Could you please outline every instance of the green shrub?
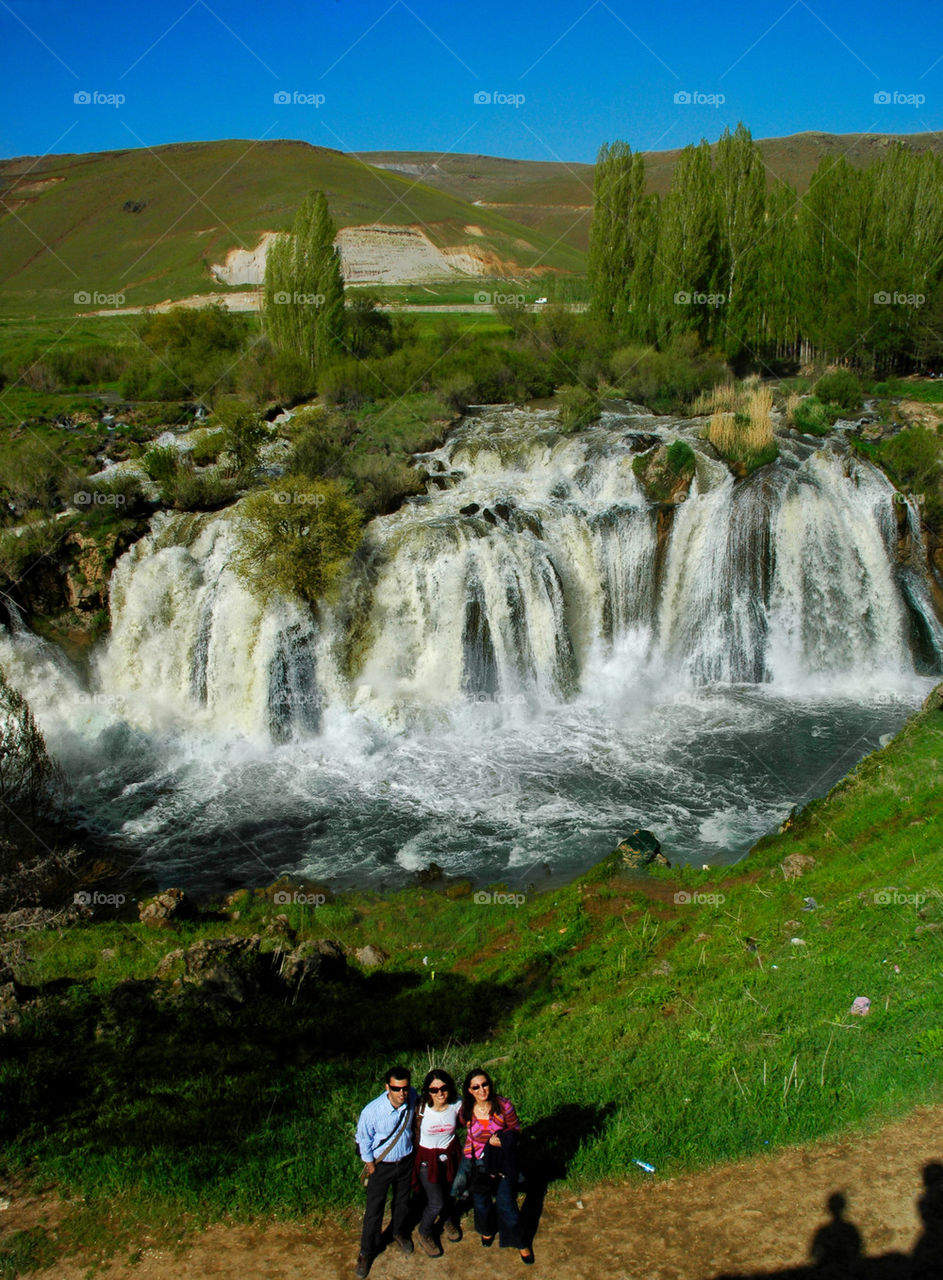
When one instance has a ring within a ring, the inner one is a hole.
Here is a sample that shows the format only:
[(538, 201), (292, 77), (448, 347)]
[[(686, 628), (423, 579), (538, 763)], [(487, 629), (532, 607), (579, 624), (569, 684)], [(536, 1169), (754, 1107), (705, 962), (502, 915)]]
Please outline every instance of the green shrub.
[(198, 465), (204, 465), (217, 462), (225, 446), (224, 432), (205, 430), (194, 438), (190, 456), (193, 462)]
[(424, 474), (403, 460), (379, 455), (368, 455), (352, 458), (348, 472), (353, 488), (352, 497), (368, 516), (387, 514), (397, 508), (406, 497), (426, 493)]
[(558, 390), (556, 399), (559, 406), (559, 417), (564, 430), (572, 432), (582, 429), (598, 419), (601, 411), (601, 402), (598, 393), (583, 386), (564, 386)]
[(182, 465), (172, 479), (162, 490), (162, 499), (165, 504), (182, 511), (216, 510), (232, 503), (235, 499), (238, 488), (238, 478), (224, 473), (217, 468), (196, 471)]
[(239, 474), (245, 474), (257, 465), (261, 444), (270, 437), (270, 429), (262, 419), (257, 407), (241, 399), (227, 397), (216, 405), (214, 413), (216, 420), (223, 428), (222, 443), (232, 460), (235, 471)]
[(153, 447), (145, 453), (141, 461), (143, 468), (150, 479), (161, 486), (165, 486), (172, 482), (180, 466), (180, 459), (178, 450), (172, 445)]
[(791, 420), (796, 429), (807, 434), (822, 436), (826, 435), (831, 430), (832, 422), (831, 417), (823, 404), (815, 397), (809, 397), (801, 400), (793, 409), (791, 413)]
[(674, 474), (679, 476), (694, 470), (696, 458), (695, 452), (687, 442), (679, 439), (674, 441), (668, 448), (666, 458), (668, 467)]
[(110, 477), (86, 481), (84, 491), (91, 499), (82, 506), (86, 524), (99, 525), (110, 523), (117, 519), (135, 519), (145, 514), (150, 507), (137, 475), (129, 472), (120, 471)]
[(32, 433), (19, 440), (4, 445), (3, 466), (0, 475), (0, 494), (5, 509), (8, 503), (14, 506), (15, 512), (4, 511), (4, 516), (17, 520), (24, 514), (32, 511), (51, 512), (58, 508), (75, 487), (75, 478), (52, 449)]
[(815, 383), (815, 395), (820, 402), (850, 411), (860, 409), (863, 403), (861, 382), (851, 370), (841, 369), (834, 372), (825, 374)]
[(296, 437), (288, 465), (290, 473), (313, 479), (320, 477), (339, 474), (343, 469), (348, 454), (342, 442), (343, 426), (334, 415), (330, 418), (322, 412), (319, 421), (308, 417), (312, 424), (300, 432)]
[(360, 539), (363, 515), (339, 483), (289, 475), (248, 496), (240, 507), (239, 544), (233, 566), (255, 592), (264, 598), (276, 591), (314, 604), (334, 592)]

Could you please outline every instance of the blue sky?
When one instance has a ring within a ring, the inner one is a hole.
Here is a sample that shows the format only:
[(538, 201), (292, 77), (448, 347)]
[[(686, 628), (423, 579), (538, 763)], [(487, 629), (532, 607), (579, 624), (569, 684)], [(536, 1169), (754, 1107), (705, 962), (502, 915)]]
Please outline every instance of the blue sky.
[(0, 152), (3, 156), (104, 150), (202, 139), (291, 137), (348, 151), (383, 149), (470, 152), (533, 159), (592, 161), (600, 143), (621, 136), (637, 149), (667, 149), (719, 134), (742, 118), (758, 138), (803, 131), (912, 133), (943, 129), (943, 32), (938, 1), (887, 5), (868, 0), (807, 3), (803, 0), (631, 3), (618, 0), (484, 0), (461, 4), (440, 0), (319, 0), (301, 5), (278, 0), (157, 0), (139, 7), (124, 0), (0, 0)]

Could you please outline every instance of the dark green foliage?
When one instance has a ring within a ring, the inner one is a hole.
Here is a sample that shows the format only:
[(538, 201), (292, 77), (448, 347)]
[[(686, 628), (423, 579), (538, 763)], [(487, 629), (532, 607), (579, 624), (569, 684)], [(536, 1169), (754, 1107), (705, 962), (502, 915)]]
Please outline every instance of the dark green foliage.
[(861, 382), (851, 370), (841, 369), (834, 372), (825, 374), (819, 378), (814, 387), (815, 396), (822, 403), (836, 406), (841, 409), (852, 410), (861, 409), (863, 402)]
[(239, 363), (249, 335), (249, 322), (245, 316), (232, 312), (218, 304), (195, 309), (176, 307), (165, 313), (147, 314), (139, 323), (137, 334), (139, 345), (131, 366), (122, 381), (122, 393), (130, 399), (179, 400), (184, 397), (207, 400), (232, 389), (237, 380)]
[(387, 314), (377, 309), (377, 299), (373, 296), (358, 294), (347, 308), (347, 346), (351, 354), (358, 358), (372, 355), (389, 353), (395, 345), (392, 322)]
[(821, 436), (826, 435), (831, 430), (832, 422), (831, 417), (824, 405), (815, 397), (805, 397), (796, 405), (791, 415), (792, 422), (796, 429), (803, 433)]
[(216, 422), (223, 427), (223, 445), (232, 460), (233, 468), (238, 476), (250, 471), (257, 465), (260, 446), (269, 438), (270, 430), (255, 406), (235, 398), (227, 398), (217, 403), (215, 413)]
[(225, 474), (215, 467), (197, 471), (183, 463), (177, 470), (170, 483), (162, 489), (162, 501), (173, 509), (181, 511), (209, 511), (219, 509), (233, 502), (237, 494), (239, 481), (237, 476)]
[(774, 366), (817, 358), (878, 371), (938, 365), (943, 357), (943, 160), (931, 151), (918, 154), (901, 142), (866, 170), (855, 169), (843, 158), (823, 158), (803, 197), (780, 181), (766, 191), (762, 158), (743, 124), (719, 140), (712, 160), (707, 142), (683, 149), (668, 192), (662, 199), (642, 196), (640, 160), (623, 142), (602, 147), (597, 165), (594, 218), (589, 261), (593, 311), (628, 338), (662, 345), (677, 333), (694, 333), (738, 362)]
[(263, 599), (275, 592), (314, 604), (333, 593), (360, 539), (362, 514), (339, 483), (329, 480), (312, 480), (298, 476), (285, 476), (247, 497), (240, 508), (239, 547), (233, 562), (237, 571)]
[(216, 462), (225, 447), (224, 432), (216, 431), (207, 431), (193, 440), (193, 445), (190, 455), (194, 463), (198, 465), (204, 465)]
[(943, 438), (928, 429), (916, 427), (901, 431), (876, 447), (874, 458), (889, 474), (900, 489), (910, 495), (916, 503), (925, 523), (937, 533), (943, 533)]
[(670, 470), (678, 476), (693, 472), (695, 465), (695, 452), (687, 442), (682, 440), (675, 440), (667, 449), (667, 463)]
[(564, 386), (558, 390), (556, 399), (559, 406), (559, 415), (562, 426), (568, 433), (582, 429), (598, 419), (601, 411), (600, 395), (584, 386)]
[(612, 381), (620, 394), (659, 413), (682, 413), (700, 393), (723, 381), (729, 374), (727, 367), (713, 352), (700, 350), (697, 338), (690, 334), (678, 336), (663, 352), (651, 347), (626, 347), (614, 352), (609, 361)]
[(28, 821), (43, 813), (54, 810), (62, 785), (62, 777), (57, 765), (48, 754), (44, 737), (24, 696), (9, 684), (4, 671), (0, 667), (0, 830), (22, 835), (23, 820)]
[(178, 450), (172, 445), (156, 446), (147, 451), (141, 460), (141, 465), (150, 479), (159, 485), (164, 486), (172, 481), (180, 465), (180, 455)]
[[(290, 232), (278, 236), (270, 246), (267, 258), (263, 297), (263, 316), (267, 334), (275, 348), (299, 358), (311, 369), (320, 369), (346, 348), (345, 333), (344, 294), (339, 253), (334, 246), (337, 229), (330, 215), (323, 191), (310, 193), (298, 210)], [(369, 335), (383, 327), (369, 320), (369, 305), (366, 313), (358, 316), (358, 340), (369, 343)]]

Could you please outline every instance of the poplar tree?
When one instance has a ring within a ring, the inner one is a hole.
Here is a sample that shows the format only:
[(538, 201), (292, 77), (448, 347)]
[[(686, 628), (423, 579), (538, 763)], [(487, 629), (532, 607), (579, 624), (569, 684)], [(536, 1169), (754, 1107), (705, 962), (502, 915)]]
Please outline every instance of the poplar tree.
[(765, 198), (765, 171), (761, 157), (748, 129), (740, 122), (732, 135), (727, 128), (717, 144), (715, 159), (716, 200), (719, 222), (718, 270), (717, 275), (720, 291), (725, 294), (724, 313), (728, 349), (733, 354), (745, 343), (749, 315), (757, 303), (757, 279), (760, 241), (764, 230)]
[(680, 332), (695, 331), (706, 341), (717, 319), (705, 304), (675, 300), (714, 293), (718, 264), (719, 227), (709, 144), (703, 139), (697, 146), (689, 145), (684, 148), (675, 167), (670, 190), (662, 205), (659, 232), (657, 269), (662, 281), (659, 315), (659, 339), (665, 340)]
[(317, 190), (306, 197), (295, 217), (291, 231), (278, 236), (269, 247), (263, 291), (263, 316), (268, 336), (276, 348), (299, 356), (311, 367), (320, 366), (344, 347), (344, 294), (339, 252), (335, 247), (336, 226), (331, 218), (324, 193)]

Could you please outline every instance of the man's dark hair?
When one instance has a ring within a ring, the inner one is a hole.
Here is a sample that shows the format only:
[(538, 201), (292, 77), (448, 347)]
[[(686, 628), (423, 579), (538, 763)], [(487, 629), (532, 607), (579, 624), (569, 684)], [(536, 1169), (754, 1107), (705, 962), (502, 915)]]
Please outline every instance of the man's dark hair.
[(408, 1068), (401, 1066), (395, 1066), (386, 1072), (384, 1079), (386, 1084), (390, 1084), (393, 1078), (401, 1079), (405, 1079), (408, 1084), (411, 1080), (411, 1073)]

